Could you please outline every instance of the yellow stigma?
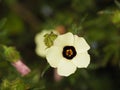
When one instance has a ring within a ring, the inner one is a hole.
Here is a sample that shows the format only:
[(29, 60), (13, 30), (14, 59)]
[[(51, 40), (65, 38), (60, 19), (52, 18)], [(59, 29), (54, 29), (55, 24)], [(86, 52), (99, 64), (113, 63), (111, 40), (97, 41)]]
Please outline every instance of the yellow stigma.
[(67, 49), (66, 51), (66, 55), (70, 57), (71, 55), (72, 57), (73, 53), (72, 49)]

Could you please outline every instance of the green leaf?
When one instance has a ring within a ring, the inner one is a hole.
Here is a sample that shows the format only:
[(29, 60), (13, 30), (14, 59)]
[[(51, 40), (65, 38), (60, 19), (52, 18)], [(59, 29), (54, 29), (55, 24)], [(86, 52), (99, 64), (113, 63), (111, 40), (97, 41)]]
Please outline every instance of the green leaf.
[(26, 86), (27, 87), (23, 81), (19, 78), (16, 79), (11, 81), (12, 80), (4, 79), (3, 81), (1, 85), (1, 86), (0, 90), (26, 90)]
[(10, 90), (9, 86), (10, 88), (10, 82), (6, 79), (4, 80), (3, 81), (0, 88), (2, 90)]
[(0, 30), (3, 28), (7, 20), (6, 18), (2, 18), (4, 19), (0, 20)]
[(114, 0), (115, 3), (118, 7), (120, 10), (120, 3), (116, 0)]
[(11, 90), (25, 90), (25, 84), (19, 79), (14, 80), (11, 84)]

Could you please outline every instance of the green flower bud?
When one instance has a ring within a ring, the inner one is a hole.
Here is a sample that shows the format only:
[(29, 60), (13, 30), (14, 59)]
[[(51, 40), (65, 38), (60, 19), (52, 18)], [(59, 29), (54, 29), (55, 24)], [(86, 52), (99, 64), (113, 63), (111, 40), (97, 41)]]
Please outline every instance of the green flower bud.
[(8, 47), (4, 46), (4, 55), (6, 60), (12, 63), (17, 61), (21, 59), (21, 57), (18, 51), (13, 47)]
[(49, 34), (45, 34), (44, 37), (45, 37), (44, 42), (47, 47), (48, 48), (52, 46), (54, 41), (57, 37), (57, 35), (52, 32)]

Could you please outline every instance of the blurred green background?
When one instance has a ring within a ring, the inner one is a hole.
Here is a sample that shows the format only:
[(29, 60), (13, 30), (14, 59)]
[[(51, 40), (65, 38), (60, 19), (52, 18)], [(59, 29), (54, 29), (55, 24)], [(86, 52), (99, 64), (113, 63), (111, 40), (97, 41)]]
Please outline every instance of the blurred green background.
[[(20, 53), (26, 65), (30, 67), (32, 71), (28, 76), (22, 77), (19, 74), (11, 65), (11, 64), (4, 60), (4, 58), (0, 57), (0, 86), (3, 87), (2, 90), (119, 90), (120, 88), (120, 4), (120, 0), (81, 0), (24, 0), (0, 0), (0, 43), (9, 46), (15, 46)], [(55, 28), (63, 24), (67, 31), (70, 31), (76, 34), (76, 30), (78, 35), (83, 36), (87, 41), (91, 47), (89, 53), (91, 56), (91, 63), (87, 69), (79, 69), (72, 75), (68, 77), (64, 77), (61, 81), (57, 82), (54, 79), (53, 68), (46, 69), (47, 65), (48, 65), (47, 61), (43, 58), (38, 56), (35, 52), (35, 46), (34, 38), (36, 34), (45, 29), (51, 29)], [(13, 87), (9, 88), (9, 83), (11, 83)]]

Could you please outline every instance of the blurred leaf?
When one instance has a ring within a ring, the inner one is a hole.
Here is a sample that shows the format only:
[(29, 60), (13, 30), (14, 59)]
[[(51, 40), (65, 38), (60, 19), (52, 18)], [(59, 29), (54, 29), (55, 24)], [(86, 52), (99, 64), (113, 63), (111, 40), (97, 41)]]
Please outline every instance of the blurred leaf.
[(83, 0), (73, 0), (72, 5), (72, 9), (73, 7), (75, 11), (76, 10), (78, 12), (83, 12), (87, 10), (88, 9), (90, 9), (94, 7), (94, 5), (93, 0), (88, 0), (87, 2)]
[(25, 84), (19, 79), (14, 80), (11, 84), (11, 90), (25, 90), (26, 88), (25, 89)]
[(8, 32), (6, 30), (2, 30), (0, 33), (0, 43), (3, 44), (10, 44), (11, 42), (10, 38), (8, 36)]
[(7, 19), (6, 18), (2, 18), (4, 19), (0, 20), (0, 30), (3, 28), (6, 23)]
[(18, 78), (18, 79), (13, 80), (11, 81), (7, 79), (3, 80), (2, 84), (1, 85), (1, 90), (26, 90), (26, 86), (22, 80)]
[(112, 18), (112, 22), (116, 24), (119, 24), (120, 22), (120, 11), (118, 10), (116, 10), (113, 15)]
[(13, 4), (18, 0), (4, 0), (8, 5)]
[(118, 7), (120, 10), (120, 2), (119, 4), (118, 0), (114, 0), (115, 3)]
[(10, 36), (10, 34), (13, 35), (17, 35), (21, 34), (24, 30), (24, 26), (22, 20), (19, 18), (21, 17), (19, 17), (15, 14), (14, 13), (10, 13), (9, 15), (8, 13), (7, 23), (6, 21), (5, 28), (9, 34)]
[(6, 79), (4, 80), (3, 81), (0, 88), (2, 90), (10, 90), (10, 82)]

